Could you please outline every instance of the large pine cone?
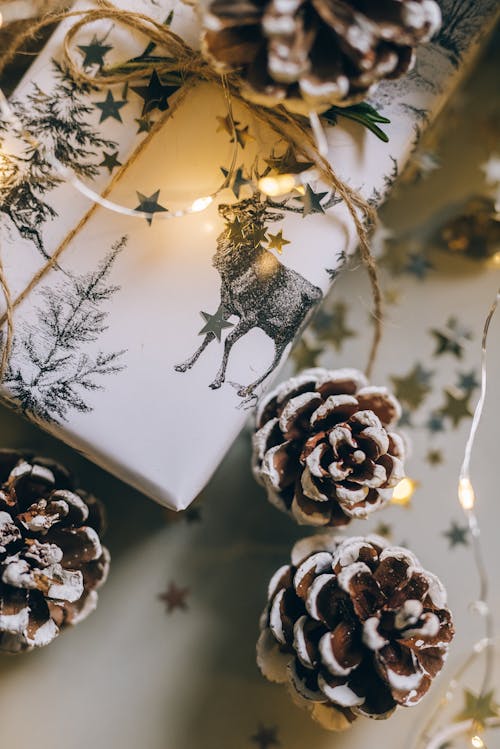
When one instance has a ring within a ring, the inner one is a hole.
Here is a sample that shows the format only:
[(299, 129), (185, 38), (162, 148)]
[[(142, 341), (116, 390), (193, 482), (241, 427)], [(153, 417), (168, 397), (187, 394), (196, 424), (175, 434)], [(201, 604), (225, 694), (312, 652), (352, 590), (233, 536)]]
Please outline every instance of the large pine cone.
[(96, 499), (75, 488), (70, 474), (61, 466), (54, 462), (16, 451), (0, 450), (0, 651), (19, 652), (49, 644), (66, 626), (78, 623), (94, 610), (97, 603), (97, 588), (105, 581), (109, 565), (109, 553), (101, 544), (99, 538), (104, 518), (102, 506)]
[(438, 4), (432, 0), (292, 0), (285, 2), (278, 0), (199, 0), (205, 6), (203, 50), (212, 63), (222, 72), (237, 70), (246, 85), (243, 91), (248, 98), (268, 106), (283, 104), (293, 111), (306, 113), (311, 110), (324, 111), (332, 105), (347, 105), (364, 98), (381, 79), (398, 77), (410, 70), (414, 59), (414, 48), (420, 43), (428, 41), (439, 28), (441, 16)]
[(366, 378), (358, 370), (346, 369), (330, 371), (317, 368), (307, 370), (283, 383), (263, 399), (258, 408), (256, 431), (254, 438), (253, 468), (256, 479), (266, 487), (269, 500), (280, 509), (291, 513), (299, 524), (338, 526), (348, 524), (352, 518), (363, 518), (391, 500), (394, 486), (404, 477), (404, 444), (400, 436), (390, 430), (401, 414), (399, 403), (384, 387), (368, 387)]
[(446, 593), (440, 581), (432, 574), (424, 570), (411, 552), (403, 548), (389, 546), (382, 538), (375, 536), (340, 539), (320, 534), (298, 542), (292, 551), (291, 564), (278, 569), (269, 583), (268, 603), (261, 620), (261, 633), (257, 647), (258, 664), (264, 675), (271, 681), (289, 684), (295, 700), (312, 711), (313, 717), (332, 730), (344, 730), (359, 715), (380, 719), (389, 717), (397, 705), (412, 706), (419, 702), (442, 667), (454, 632), (450, 612), (446, 605)]

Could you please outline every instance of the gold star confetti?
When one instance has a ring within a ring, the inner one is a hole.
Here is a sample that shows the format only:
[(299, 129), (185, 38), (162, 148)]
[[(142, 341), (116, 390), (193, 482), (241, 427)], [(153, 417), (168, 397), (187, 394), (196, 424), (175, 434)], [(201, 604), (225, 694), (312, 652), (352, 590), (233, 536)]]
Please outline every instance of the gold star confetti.
[(401, 295), (398, 289), (394, 288), (389, 288), (384, 291), (384, 295), (385, 303), (389, 306), (394, 306), (400, 304)]
[(410, 372), (404, 377), (390, 376), (394, 386), (396, 397), (403, 403), (414, 409), (418, 408), (431, 390), (430, 382), (433, 372), (425, 370), (420, 364), (416, 364)]
[(471, 396), (470, 392), (464, 394), (460, 391), (454, 388), (443, 391), (446, 398), (446, 404), (440, 409), (439, 413), (444, 417), (450, 418), (454, 428), (457, 428), (463, 418), (471, 418), (473, 415), (469, 401)]
[(290, 241), (284, 238), (282, 230), (280, 230), (277, 234), (273, 235), (274, 234), (269, 233), (268, 240), (269, 238), (269, 244), (267, 249), (274, 249), (280, 254), (282, 254), (283, 248), (286, 245), (291, 243)]
[(428, 451), (426, 456), (426, 460), (431, 466), (435, 466), (441, 464), (443, 460), (442, 452), (437, 449), (433, 449)]
[(467, 689), (464, 689), (465, 704), (461, 712), (455, 716), (455, 721), (460, 722), (470, 720), (478, 723), (483, 726), (487, 719), (496, 717), (500, 715), (500, 707), (494, 700), (494, 691), (492, 690), (487, 693), (482, 697), (476, 695)]
[(344, 302), (339, 301), (332, 307), (331, 311), (320, 310), (317, 314), (314, 320), (313, 325), (320, 339), (332, 343), (337, 351), (341, 350), (345, 340), (356, 336), (355, 332), (347, 326), (346, 319), (348, 308)]
[(392, 538), (392, 526), (384, 522), (381, 522), (373, 529), (373, 533), (388, 539)]
[(189, 588), (179, 588), (174, 582), (170, 582), (168, 589), (163, 593), (158, 595), (158, 599), (165, 603), (168, 615), (177, 609), (186, 610), (188, 607), (186, 599), (189, 593)]

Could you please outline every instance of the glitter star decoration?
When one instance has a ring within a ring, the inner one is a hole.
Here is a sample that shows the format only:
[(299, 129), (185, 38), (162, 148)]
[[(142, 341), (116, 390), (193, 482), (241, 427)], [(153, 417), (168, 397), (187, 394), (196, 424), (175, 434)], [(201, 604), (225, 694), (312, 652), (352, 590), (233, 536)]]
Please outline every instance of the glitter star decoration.
[(200, 335), (213, 334), (219, 342), (221, 339), (223, 329), (234, 327), (233, 323), (229, 323), (224, 317), (224, 310), (220, 307), (214, 315), (210, 315), (209, 313), (203, 311), (199, 312), (205, 321), (205, 324), (198, 334)]
[(98, 165), (107, 168), (110, 175), (113, 171), (113, 169), (118, 167), (122, 165), (118, 158), (118, 150), (113, 153), (109, 153), (103, 152), (103, 160)]
[(308, 183), (305, 188), (305, 193), (300, 199), (303, 205), (303, 217), (316, 213), (325, 213), (325, 210), (320, 202), (329, 194), (326, 192), (314, 192), (310, 185)]
[(165, 603), (167, 614), (170, 614), (177, 609), (184, 610), (184, 611), (188, 609), (187, 601), (186, 601), (188, 594), (189, 596), (190, 589), (186, 587), (182, 588), (177, 586), (174, 582), (170, 582), (168, 589), (165, 592), (158, 595), (159, 600)]
[[(239, 199), (242, 188), (248, 185), (251, 185), (251, 180), (243, 176), (243, 167), (238, 167), (232, 176), (231, 181), (229, 185), (233, 192), (236, 198)], [(228, 180), (230, 174), (228, 170), (222, 167), (221, 166), (221, 171)]]
[(453, 548), (458, 545), (468, 545), (468, 527), (459, 525), (454, 521), (452, 521), (450, 528), (441, 534), (447, 538), (448, 538), (450, 548)]
[(265, 160), (267, 165), (273, 170), (278, 173), (295, 174), (299, 174), (314, 166), (314, 162), (308, 162), (298, 161), (294, 148), (292, 146), (288, 146), (287, 150), (280, 156), (273, 154)]
[(317, 333), (320, 339), (332, 343), (337, 351), (341, 351), (345, 341), (356, 336), (356, 332), (348, 327), (346, 320), (348, 308), (344, 302), (340, 301), (333, 305), (330, 311), (322, 309), (319, 310), (313, 322), (313, 326)]
[(103, 44), (105, 37), (100, 39), (95, 35), (94, 35), (90, 44), (86, 45), (78, 45), (78, 48), (81, 52), (84, 58), (82, 62), (82, 65), (84, 69), (97, 65), (101, 69), (104, 65), (104, 57), (113, 47), (108, 44)]
[(169, 107), (168, 100), (170, 96), (178, 90), (179, 86), (162, 84), (162, 83), (156, 70), (154, 70), (147, 85), (132, 87), (131, 90), (144, 100), (141, 115), (143, 117), (155, 109), (162, 111), (166, 111)]
[(108, 90), (105, 100), (101, 102), (94, 102), (95, 107), (101, 110), (101, 114), (99, 122), (101, 123), (109, 118), (113, 118), (119, 122), (122, 122), (120, 111), (121, 108), (127, 104), (127, 100), (124, 99), (120, 100), (115, 100), (112, 92)]
[(480, 386), (480, 382), (477, 378), (476, 373), (473, 369), (467, 373), (466, 372), (460, 373), (458, 375), (457, 387), (463, 391), (472, 393), (476, 389)]
[(456, 318), (452, 317), (448, 321), (444, 329), (431, 329), (430, 333), (436, 339), (437, 345), (434, 356), (440, 356), (447, 353), (453, 354), (456, 358), (461, 359), (463, 355), (464, 347), (465, 342), (472, 339), (472, 335), (470, 331), (462, 327)]
[(427, 452), (426, 457), (426, 461), (432, 466), (440, 465), (443, 461), (443, 457), (441, 451), (437, 449), (432, 449)]
[(425, 425), (428, 430), (434, 434), (444, 431), (445, 428), (443, 419), (439, 412), (434, 412), (430, 414), (430, 415)]
[(409, 253), (406, 263), (403, 269), (405, 272), (415, 276), (419, 280), (424, 280), (429, 272), (433, 267), (432, 263), (427, 259), (423, 253)]
[(428, 394), (431, 390), (430, 382), (434, 373), (423, 368), (420, 364), (416, 364), (410, 372), (405, 377), (391, 376), (391, 379), (394, 385), (396, 397), (403, 403), (414, 409), (418, 408), (423, 402)]
[(373, 533), (389, 540), (393, 535), (392, 526), (388, 524), (383, 522), (379, 522), (377, 526), (373, 529)]
[(257, 732), (250, 737), (250, 740), (257, 745), (258, 749), (268, 749), (273, 746), (280, 746), (281, 742), (279, 741), (276, 726), (264, 726), (263, 724), (259, 724)]
[(160, 195), (160, 188), (150, 196), (146, 196), (139, 192), (137, 192), (138, 201), (140, 201), (138, 206), (134, 210), (152, 214), (146, 217), (146, 221), (150, 226), (152, 224), (153, 214), (160, 212), (166, 212), (168, 209), (158, 203), (159, 193)]
[(455, 716), (455, 721), (460, 722), (469, 720), (478, 722), (479, 724), (484, 725), (487, 719), (500, 716), (500, 706), (494, 700), (494, 692), (493, 689), (481, 697), (475, 694), (466, 688), (464, 692), (465, 703), (462, 711)]
[(268, 237), (269, 243), (267, 249), (274, 249), (280, 254), (282, 254), (284, 246), (290, 244), (291, 242), (283, 237), (283, 233), (281, 229), (277, 234), (273, 235), (274, 234), (269, 233)]
[(444, 417), (450, 419), (454, 428), (456, 428), (460, 425), (462, 418), (469, 418), (473, 415), (469, 401), (471, 394), (467, 393), (463, 394), (455, 389), (446, 389), (444, 393), (446, 401), (445, 405), (440, 409), (439, 413)]

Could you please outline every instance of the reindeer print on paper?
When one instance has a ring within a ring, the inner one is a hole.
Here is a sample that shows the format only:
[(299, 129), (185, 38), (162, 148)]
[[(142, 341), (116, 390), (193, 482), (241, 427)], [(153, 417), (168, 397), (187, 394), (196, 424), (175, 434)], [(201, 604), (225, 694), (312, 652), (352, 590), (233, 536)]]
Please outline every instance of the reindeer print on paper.
[[(274, 356), (267, 369), (253, 382), (239, 389), (238, 394), (241, 398), (252, 396), (256, 388), (269, 376), (279, 363), (285, 349), (291, 343), (312, 309), (322, 299), (322, 291), (295, 271), (285, 266), (261, 244), (266, 240), (266, 223), (283, 219), (283, 214), (279, 210), (288, 210), (285, 206), (264, 200), (257, 194), (233, 205), (221, 205), (219, 211), (226, 223), (225, 229), (218, 237), (213, 263), (221, 278), (220, 302), (216, 315), (217, 319), (227, 321), (233, 316), (239, 318), (235, 325), (228, 325), (220, 367), (209, 387), (219, 389), (225, 381), (227, 367), (232, 347), (241, 338), (254, 328), (259, 328), (274, 341)], [(209, 330), (198, 348), (191, 357), (174, 368), (179, 372), (185, 372), (193, 367), (209, 344), (218, 338), (215, 331)]]

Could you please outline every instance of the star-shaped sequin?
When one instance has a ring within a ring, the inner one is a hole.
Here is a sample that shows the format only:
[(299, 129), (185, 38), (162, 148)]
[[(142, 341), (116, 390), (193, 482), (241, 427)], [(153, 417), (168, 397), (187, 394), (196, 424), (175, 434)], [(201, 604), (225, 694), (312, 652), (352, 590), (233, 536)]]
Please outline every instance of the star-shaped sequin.
[(323, 353), (323, 349), (310, 345), (302, 338), (294, 348), (291, 355), (295, 366), (296, 371), (300, 371), (306, 369), (318, 366), (318, 357)]
[(388, 524), (383, 522), (379, 522), (379, 524), (373, 529), (373, 533), (387, 539), (391, 538), (393, 533), (392, 526)]
[(100, 39), (95, 35), (94, 35), (90, 44), (86, 45), (78, 45), (78, 48), (84, 57), (82, 64), (84, 69), (96, 65), (100, 68), (102, 68), (104, 64), (104, 57), (113, 47), (108, 44), (103, 44), (105, 38)]
[(288, 146), (287, 150), (281, 155), (277, 157), (274, 153), (268, 158), (264, 160), (270, 168), (278, 173), (299, 174), (314, 166), (313, 162), (298, 161), (295, 150), (292, 146)]
[(432, 412), (426, 422), (425, 427), (433, 434), (445, 431), (445, 427), (442, 415), (438, 412)]
[(233, 221), (225, 223), (228, 230), (228, 238), (233, 244), (237, 245), (242, 244), (245, 240), (245, 236), (242, 223), (237, 216)]
[(114, 171), (112, 170), (122, 165), (118, 158), (118, 150), (113, 153), (109, 153), (103, 152), (103, 160), (98, 165), (107, 168), (110, 174)]
[[(238, 167), (232, 176), (231, 181), (229, 186), (232, 190), (236, 198), (239, 199), (241, 190), (244, 187), (251, 184), (251, 180), (243, 176), (243, 167)], [(228, 180), (230, 174), (228, 170), (221, 167), (221, 171)]]
[(431, 329), (430, 333), (436, 338), (437, 346), (433, 356), (440, 356), (447, 353), (453, 354), (456, 358), (461, 359), (463, 355), (464, 347), (465, 342), (472, 339), (472, 335), (470, 331), (462, 327), (456, 318), (452, 317), (448, 321), (444, 330), (435, 329)]
[(165, 603), (167, 614), (170, 614), (177, 609), (186, 611), (188, 607), (186, 599), (189, 594), (190, 589), (186, 587), (184, 588), (178, 587), (174, 582), (170, 582), (168, 589), (165, 592), (158, 595), (159, 600)]
[[(146, 213), (153, 214), (160, 212), (167, 212), (168, 209), (158, 203), (159, 193), (160, 195), (160, 188), (151, 195), (147, 196), (137, 191), (137, 196), (139, 201), (139, 205), (134, 210)], [(146, 220), (149, 225), (152, 225), (153, 215), (151, 215), (146, 217)]]
[(458, 545), (468, 545), (468, 540), (467, 538), (469, 530), (468, 527), (459, 525), (454, 521), (452, 520), (450, 528), (441, 534), (447, 538), (448, 538), (450, 548), (453, 548)]
[(483, 726), (488, 718), (493, 718), (500, 715), (500, 706), (494, 700), (494, 690), (488, 692), (482, 697), (476, 695), (466, 688), (464, 692), (465, 703), (462, 711), (455, 716), (455, 721), (460, 722), (469, 720), (477, 722)]
[(168, 100), (170, 96), (178, 90), (179, 86), (173, 85), (163, 85), (156, 70), (154, 70), (147, 85), (132, 87), (132, 91), (142, 98), (144, 102), (141, 115), (143, 117), (155, 109), (162, 111), (166, 111), (169, 107)]
[(319, 311), (314, 321), (314, 327), (321, 339), (332, 344), (337, 351), (341, 351), (346, 340), (356, 336), (356, 332), (348, 327), (346, 320), (348, 308), (344, 302), (340, 301), (333, 305), (330, 311), (320, 310)]
[(426, 457), (426, 461), (432, 466), (440, 465), (443, 461), (443, 457), (441, 451), (437, 449), (432, 449), (427, 451)]
[(459, 373), (458, 378), (457, 387), (462, 390), (466, 392), (472, 392), (481, 385), (476, 376), (476, 372), (472, 370), (467, 373)]
[(273, 746), (280, 746), (281, 744), (278, 738), (276, 726), (264, 726), (263, 724), (259, 724), (257, 732), (250, 737), (250, 740), (257, 745), (258, 749), (268, 749)]
[(224, 317), (224, 309), (219, 308), (213, 316), (208, 313), (203, 311), (199, 312), (205, 321), (205, 324), (198, 334), (201, 335), (212, 334), (218, 339), (216, 340), (221, 341), (222, 332), (224, 329), (234, 327), (233, 323), (228, 322)]
[(310, 185), (308, 183), (305, 188), (305, 193), (300, 199), (303, 205), (303, 217), (311, 214), (318, 213), (324, 214), (326, 212), (320, 202), (329, 194), (326, 192), (314, 192)]
[(410, 253), (407, 258), (407, 260), (403, 270), (408, 273), (414, 275), (417, 279), (424, 280), (428, 273), (433, 267), (432, 263), (427, 259), (423, 253)]
[(121, 108), (127, 104), (127, 100), (115, 100), (112, 92), (108, 90), (105, 100), (101, 102), (94, 102), (95, 107), (101, 110), (100, 123), (104, 122), (107, 118), (112, 118), (120, 122), (122, 122), (120, 111)]
[(406, 376), (402, 377), (392, 376), (391, 379), (394, 385), (396, 397), (403, 403), (414, 409), (418, 408), (422, 403), (427, 395), (431, 390), (430, 382), (434, 373), (423, 368), (420, 364), (416, 364), (410, 372)]
[(444, 391), (446, 402), (439, 412), (442, 416), (450, 419), (454, 428), (457, 428), (463, 418), (470, 418), (473, 414), (469, 403), (470, 393), (463, 394), (455, 389), (449, 389)]
[(268, 237), (269, 243), (267, 249), (274, 249), (280, 254), (282, 255), (283, 247), (291, 243), (290, 241), (284, 238), (282, 230), (280, 230), (277, 234), (273, 234), (269, 233)]

